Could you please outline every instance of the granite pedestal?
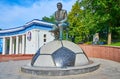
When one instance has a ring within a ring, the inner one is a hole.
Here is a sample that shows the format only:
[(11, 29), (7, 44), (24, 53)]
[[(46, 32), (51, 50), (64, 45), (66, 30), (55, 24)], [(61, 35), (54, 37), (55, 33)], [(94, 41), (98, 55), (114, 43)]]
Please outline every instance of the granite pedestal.
[(53, 76), (58, 75), (56, 76), (67, 75), (72, 75), (84, 73), (90, 72), (95, 70), (99, 68), (100, 64), (96, 62), (92, 61), (90, 61), (86, 54), (84, 52), (79, 46), (72, 42), (64, 40), (60, 41), (61, 40), (58, 40), (50, 42), (48, 44), (44, 45), (37, 51), (32, 60), (30, 64), (23, 66), (22, 65), (21, 71), (27, 73), (29, 73), (39, 75), (46, 75)]

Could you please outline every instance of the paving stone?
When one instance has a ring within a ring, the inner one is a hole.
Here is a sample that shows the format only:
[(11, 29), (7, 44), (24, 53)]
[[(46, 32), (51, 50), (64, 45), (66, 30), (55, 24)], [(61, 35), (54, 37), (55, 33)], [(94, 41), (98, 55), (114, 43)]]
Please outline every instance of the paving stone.
[(0, 79), (120, 79), (120, 63), (108, 60), (95, 58), (93, 58), (91, 59), (97, 62), (100, 62), (101, 64), (100, 68), (97, 70), (96, 71), (84, 74), (73, 75), (67, 76), (38, 76), (29, 74), (23, 73), (20, 71), (21, 67), (22, 66), (27, 64), (25, 63), (28, 63), (32, 60), (28, 60), (14, 61), (4, 62), (0, 62)]

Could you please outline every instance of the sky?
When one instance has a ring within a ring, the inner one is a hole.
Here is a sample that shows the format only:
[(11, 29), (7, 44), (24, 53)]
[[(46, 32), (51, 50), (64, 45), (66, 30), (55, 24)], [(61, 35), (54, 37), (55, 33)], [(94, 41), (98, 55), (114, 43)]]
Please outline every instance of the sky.
[(34, 19), (40, 19), (41, 21), (42, 17), (46, 16), (48, 17), (52, 15), (57, 9), (56, 5), (58, 2), (62, 2), (63, 6), (63, 9), (66, 9), (68, 13), (69, 12), (70, 12), (72, 8), (72, 4), (73, 6), (76, 1), (77, 0), (75, 0), (0, 0), (0, 28), (2, 29), (6, 29), (18, 27), (25, 25), (25, 23), (26, 23)]

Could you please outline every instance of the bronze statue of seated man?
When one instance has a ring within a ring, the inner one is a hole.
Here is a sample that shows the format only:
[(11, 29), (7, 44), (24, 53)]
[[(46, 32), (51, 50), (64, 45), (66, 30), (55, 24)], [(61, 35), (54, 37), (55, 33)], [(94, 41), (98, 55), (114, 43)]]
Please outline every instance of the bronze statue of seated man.
[(67, 19), (67, 11), (62, 9), (62, 3), (59, 2), (58, 4), (57, 2), (57, 6), (58, 10), (56, 11), (54, 15), (56, 24), (54, 25), (52, 30), (49, 32), (53, 32), (55, 36), (55, 39), (59, 39), (62, 40), (63, 38), (63, 29), (64, 29), (68, 26)]

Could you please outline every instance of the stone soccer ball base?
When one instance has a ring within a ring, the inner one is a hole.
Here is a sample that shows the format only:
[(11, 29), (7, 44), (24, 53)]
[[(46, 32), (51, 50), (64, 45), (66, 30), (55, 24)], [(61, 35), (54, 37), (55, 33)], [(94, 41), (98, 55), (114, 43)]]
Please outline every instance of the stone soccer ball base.
[(72, 42), (65, 40), (58, 40), (50, 42), (47, 44), (42, 46), (37, 52), (32, 59), (31, 64), (23, 66), (21, 69), (22, 73), (23, 72), (39, 75), (59, 76), (62, 75), (72, 75), (77, 74), (90, 72), (95, 70), (99, 68), (100, 64), (89, 60), (88, 58), (81, 48), (77, 45)]

